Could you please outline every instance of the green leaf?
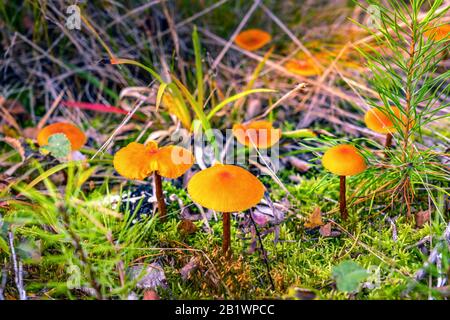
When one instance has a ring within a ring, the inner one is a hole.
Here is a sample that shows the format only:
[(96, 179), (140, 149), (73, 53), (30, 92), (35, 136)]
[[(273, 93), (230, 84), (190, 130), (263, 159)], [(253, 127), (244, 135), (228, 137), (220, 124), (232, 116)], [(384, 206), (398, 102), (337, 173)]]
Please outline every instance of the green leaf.
[(332, 272), (333, 278), (335, 279), (338, 290), (344, 292), (353, 292), (357, 291), (361, 282), (369, 276), (369, 274), (366, 269), (362, 268), (359, 264), (351, 260), (347, 260), (342, 262), (338, 265), (333, 267)]
[(157, 94), (156, 105), (156, 111), (158, 111), (161, 103), (162, 98), (166, 89), (168, 85), (167, 83), (161, 83), (158, 90)]
[(271, 93), (276, 92), (276, 90), (268, 89), (251, 89), (253, 90), (249, 90), (241, 92), (226, 99), (214, 107), (209, 113), (207, 117), (208, 121), (209, 120), (219, 111), (228, 104), (239, 99), (251, 94), (256, 93)]
[(60, 132), (49, 137), (47, 145), (42, 147), (41, 149), (50, 153), (55, 157), (58, 158), (64, 158), (68, 156), (71, 150), (71, 146), (70, 142), (66, 136)]
[(197, 84), (198, 99), (198, 104), (203, 108), (204, 95), (203, 78), (201, 51), (201, 46), (196, 26), (194, 26), (194, 28), (192, 36), (194, 49), (195, 59), (195, 65)]

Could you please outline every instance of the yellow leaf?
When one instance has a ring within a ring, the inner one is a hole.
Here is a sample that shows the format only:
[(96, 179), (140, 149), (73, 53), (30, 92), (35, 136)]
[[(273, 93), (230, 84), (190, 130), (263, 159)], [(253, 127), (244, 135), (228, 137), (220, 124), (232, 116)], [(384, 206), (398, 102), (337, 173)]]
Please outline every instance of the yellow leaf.
[(307, 222), (305, 222), (304, 226), (307, 228), (311, 229), (317, 227), (318, 227), (324, 224), (321, 216), (321, 212), (320, 207), (316, 207), (310, 216)]

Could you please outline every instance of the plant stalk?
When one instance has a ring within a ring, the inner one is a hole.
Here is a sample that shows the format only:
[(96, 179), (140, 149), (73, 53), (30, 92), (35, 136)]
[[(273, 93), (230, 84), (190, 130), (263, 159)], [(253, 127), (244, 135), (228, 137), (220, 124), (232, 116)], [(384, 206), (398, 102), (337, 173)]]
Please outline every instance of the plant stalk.
[(385, 144), (385, 149), (390, 149), (392, 145), (393, 135), (391, 133), (387, 133), (386, 135)]
[(341, 216), (344, 221), (348, 219), (348, 213), (346, 203), (346, 177), (344, 176), (340, 176), (340, 199), (339, 197), (340, 210)]
[(160, 175), (155, 171), (154, 174), (155, 196), (156, 195), (158, 206), (158, 214), (161, 221), (165, 221), (166, 219), (166, 208), (163, 194), (162, 185), (162, 180)]
[(223, 254), (229, 259), (231, 255), (230, 243), (231, 241), (231, 234), (230, 230), (231, 224), (231, 213), (227, 212), (223, 212), (223, 242), (222, 244)]

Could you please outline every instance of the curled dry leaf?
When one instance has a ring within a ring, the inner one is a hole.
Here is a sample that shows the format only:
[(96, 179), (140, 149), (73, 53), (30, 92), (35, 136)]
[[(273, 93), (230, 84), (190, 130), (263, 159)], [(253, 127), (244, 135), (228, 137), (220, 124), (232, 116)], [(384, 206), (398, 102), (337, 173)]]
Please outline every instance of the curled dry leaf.
[(309, 217), (307, 222), (305, 222), (304, 226), (309, 229), (315, 228), (323, 225), (324, 224), (321, 215), (321, 211), (320, 207), (316, 207), (312, 213)]

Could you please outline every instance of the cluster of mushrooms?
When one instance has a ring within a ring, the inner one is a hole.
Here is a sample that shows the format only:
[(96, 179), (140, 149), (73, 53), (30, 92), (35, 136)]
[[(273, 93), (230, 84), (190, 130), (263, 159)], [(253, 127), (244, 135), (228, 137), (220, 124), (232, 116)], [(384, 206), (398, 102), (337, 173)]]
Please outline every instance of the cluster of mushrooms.
[[(223, 214), (223, 252), (229, 256), (230, 250), (230, 227), (231, 213), (244, 211), (258, 204), (264, 196), (265, 187), (253, 174), (238, 166), (226, 164), (216, 163), (214, 165), (193, 175), (187, 184), (187, 191), (193, 201), (204, 207)], [(156, 141), (150, 141), (145, 144), (132, 142), (115, 153), (113, 163), (115, 170), (123, 177), (134, 180), (144, 180), (152, 175), (160, 220), (164, 221), (166, 217), (166, 209), (162, 186), (162, 177), (172, 179), (180, 177), (194, 164), (195, 160), (191, 152), (183, 147), (172, 145), (159, 147)], [(341, 216), (345, 221), (348, 217), (346, 202), (346, 177), (358, 174), (364, 171), (367, 166), (365, 159), (354, 145), (342, 144), (330, 148), (323, 154), (322, 163), (326, 169), (340, 177), (340, 196), (339, 200)], [(233, 133), (238, 142), (249, 148), (269, 148), (278, 142), (282, 134), (281, 130), (274, 128), (269, 121), (262, 120), (233, 125)], [(54, 123), (42, 129), (39, 133), (37, 139), (39, 146), (47, 145), (50, 137), (55, 134), (64, 134), (70, 142), (72, 151), (80, 150), (86, 141), (86, 136), (79, 128), (69, 123)], [(374, 131), (392, 136), (395, 131), (394, 119), (391, 114), (397, 115), (399, 110), (395, 108), (389, 113), (380, 108), (373, 108), (367, 112), (364, 119), (368, 127)]]

